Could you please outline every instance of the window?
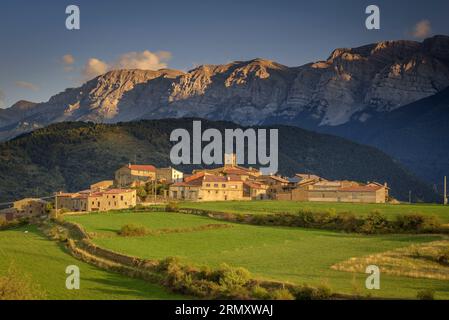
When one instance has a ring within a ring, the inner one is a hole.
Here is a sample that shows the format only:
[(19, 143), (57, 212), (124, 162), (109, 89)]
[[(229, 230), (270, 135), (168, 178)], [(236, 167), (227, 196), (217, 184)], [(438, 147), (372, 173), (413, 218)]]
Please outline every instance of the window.
[(210, 187), (211, 185), (210, 184), (206, 184), (206, 187)]
[(124, 196), (121, 196), (121, 201), (125, 200), (124, 199)]
[(214, 187), (217, 188), (218, 188), (219, 185), (218, 184), (214, 184)]
[(222, 188), (226, 188), (226, 184), (222, 184)]

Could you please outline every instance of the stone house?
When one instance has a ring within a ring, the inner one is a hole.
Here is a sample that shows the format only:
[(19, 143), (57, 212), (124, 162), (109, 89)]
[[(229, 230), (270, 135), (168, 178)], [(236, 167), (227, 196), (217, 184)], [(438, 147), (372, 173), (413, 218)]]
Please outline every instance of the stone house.
[(104, 211), (126, 209), (135, 207), (137, 202), (136, 190), (128, 189), (111, 189), (103, 191), (89, 190), (74, 193), (58, 193), (56, 196), (56, 208), (59, 210), (64, 209), (73, 212), (81, 212)]
[(101, 191), (109, 189), (113, 187), (114, 185), (114, 181), (112, 180), (104, 180), (91, 185), (90, 188), (92, 190)]
[(158, 181), (170, 184), (172, 183), (181, 182), (183, 181), (184, 173), (171, 167), (167, 167), (169, 168), (156, 168), (156, 177)]
[(352, 181), (325, 181), (307, 180), (300, 184), (295, 188), (286, 192), (282, 192), (276, 195), (277, 200), (307, 201), (314, 202), (336, 202), (359, 203), (387, 203), (389, 196), (389, 189), (387, 184), (371, 183), (364, 184)]
[(129, 165), (124, 166), (119, 169), (115, 172), (115, 185), (120, 188), (127, 187), (134, 187), (144, 185), (148, 182), (156, 180), (156, 168), (152, 165), (133, 165), (129, 164)]
[(13, 202), (12, 207), (0, 211), (0, 215), (1, 213), (7, 221), (25, 217), (30, 217), (41, 216), (47, 214), (47, 206), (48, 202), (41, 199), (31, 198), (27, 198)]
[(171, 199), (175, 200), (196, 201), (228, 201), (266, 199), (266, 191), (268, 187), (259, 183), (251, 182), (243, 179), (239, 176), (233, 175), (224, 176), (220, 175), (215, 175), (204, 172), (200, 172), (186, 178), (183, 182), (176, 183), (170, 186), (169, 194)]

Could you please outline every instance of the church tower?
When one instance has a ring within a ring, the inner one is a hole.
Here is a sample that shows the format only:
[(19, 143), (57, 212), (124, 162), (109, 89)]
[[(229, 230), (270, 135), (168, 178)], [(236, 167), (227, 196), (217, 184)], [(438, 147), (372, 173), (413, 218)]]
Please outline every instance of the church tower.
[(237, 166), (237, 158), (235, 153), (231, 153), (233, 154), (225, 154), (224, 157), (224, 161), (225, 167), (233, 167)]

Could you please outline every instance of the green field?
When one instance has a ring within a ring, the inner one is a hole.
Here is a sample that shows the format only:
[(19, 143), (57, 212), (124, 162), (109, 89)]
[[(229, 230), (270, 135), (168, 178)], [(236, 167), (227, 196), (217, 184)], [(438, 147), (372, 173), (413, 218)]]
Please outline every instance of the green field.
[[(38, 284), (45, 293), (48, 299), (78, 300), (93, 299), (177, 299), (182, 297), (169, 293), (164, 288), (141, 280), (128, 278), (119, 274), (104, 271), (84, 263), (70, 256), (61, 245), (44, 237), (42, 233), (34, 226), (28, 226), (17, 229), (0, 232), (0, 276), (5, 275), (12, 262), (20, 272), (29, 275), (34, 283)], [(67, 290), (65, 286), (66, 277), (65, 270), (68, 265), (75, 265), (80, 268), (81, 284), (80, 290)]]
[(185, 208), (194, 208), (217, 211), (236, 213), (259, 214), (278, 213), (282, 212), (295, 213), (301, 209), (306, 209), (316, 211), (334, 210), (338, 213), (350, 212), (357, 215), (364, 216), (373, 211), (378, 211), (393, 219), (396, 216), (402, 214), (414, 214), (433, 215), (439, 217), (442, 222), (449, 223), (449, 206), (422, 204), (414, 204), (410, 205), (406, 204), (393, 205), (389, 204), (363, 204), (341, 203), (325, 203), (305, 202), (283, 201), (229, 201), (225, 202), (203, 202), (199, 203), (187, 202), (182, 203), (178, 206)]
[(439, 239), (439, 236), (386, 235), (376, 236), (365, 236), (307, 229), (255, 226), (229, 223), (231, 228), (163, 234), (157, 236), (133, 237), (119, 237), (116, 232), (125, 224), (136, 224), (152, 229), (188, 227), (222, 222), (204, 217), (171, 213), (122, 213), (95, 214), (79, 216), (67, 216), (67, 220), (80, 223), (89, 231), (98, 234), (94, 241), (97, 245), (119, 252), (144, 258), (159, 259), (171, 256), (177, 256), (187, 261), (210, 266), (218, 266), (223, 263), (247, 268), (258, 278), (286, 281), (298, 284), (307, 283), (313, 285), (328, 283), (334, 291), (349, 293), (360, 292), (380, 297), (415, 298), (418, 290), (430, 288), (436, 290), (436, 297), (449, 299), (449, 283), (444, 281), (389, 276), (381, 275), (381, 290), (373, 292), (364, 289), (365, 275), (336, 271), (329, 268), (334, 264), (354, 257), (358, 257)]

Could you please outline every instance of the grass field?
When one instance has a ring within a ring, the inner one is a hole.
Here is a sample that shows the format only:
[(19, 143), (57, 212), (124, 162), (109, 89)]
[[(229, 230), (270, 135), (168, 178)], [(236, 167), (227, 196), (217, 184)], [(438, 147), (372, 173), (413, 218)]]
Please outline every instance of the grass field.
[[(386, 235), (378, 236), (365, 236), (307, 229), (270, 227), (255, 226), (229, 223), (232, 228), (208, 230), (197, 232), (183, 232), (141, 237), (119, 237), (116, 232), (125, 224), (134, 224), (144, 226), (150, 229), (173, 228), (202, 225), (214, 223), (223, 223), (205, 217), (168, 213), (122, 213), (95, 214), (79, 216), (67, 216), (67, 220), (82, 224), (89, 231), (101, 235), (93, 241), (100, 246), (131, 255), (145, 258), (160, 259), (170, 256), (177, 256), (187, 261), (205, 265), (218, 266), (222, 263), (244, 267), (260, 278), (286, 281), (299, 284), (306, 283), (313, 285), (328, 283), (334, 291), (349, 293), (361, 292), (367, 294), (364, 286), (366, 275), (332, 270), (330, 266), (353, 257), (358, 257), (440, 239), (439, 236)], [(368, 292), (378, 297), (415, 298), (418, 290), (425, 289), (432, 289), (436, 291), (436, 297), (449, 299), (449, 283), (445, 281), (388, 276), (382, 274), (381, 283), (381, 290)]]
[(340, 203), (325, 203), (305, 202), (283, 201), (229, 201), (225, 202), (209, 202), (195, 203), (189, 202), (181, 203), (179, 207), (188, 208), (194, 208), (236, 213), (261, 214), (285, 212), (294, 213), (301, 209), (306, 209), (316, 211), (335, 210), (335, 212), (351, 212), (354, 214), (364, 216), (375, 210), (384, 214), (392, 219), (396, 216), (402, 214), (413, 214), (434, 215), (440, 218), (443, 223), (449, 223), (449, 206), (422, 204), (414, 204), (410, 205), (406, 204), (395, 205), (387, 204), (362, 204)]
[[(48, 299), (84, 299), (178, 299), (183, 297), (169, 293), (162, 287), (141, 280), (128, 278), (115, 273), (107, 272), (79, 261), (68, 254), (59, 244), (44, 237), (40, 231), (34, 226), (28, 226), (17, 229), (0, 232), (0, 276), (5, 275), (12, 262), (21, 273), (26, 273), (45, 292)], [(65, 286), (66, 277), (65, 270), (68, 265), (76, 265), (80, 268), (81, 282), (81, 290), (67, 290)]]

